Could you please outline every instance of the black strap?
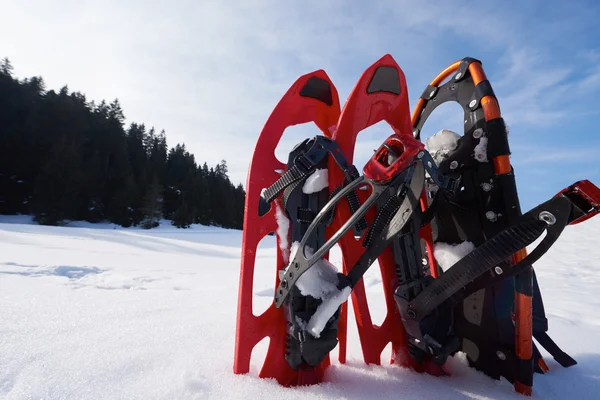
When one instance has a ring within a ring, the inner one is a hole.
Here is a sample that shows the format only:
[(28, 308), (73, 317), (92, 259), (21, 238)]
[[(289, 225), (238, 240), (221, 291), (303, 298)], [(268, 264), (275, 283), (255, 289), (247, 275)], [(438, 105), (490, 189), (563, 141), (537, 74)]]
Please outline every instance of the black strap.
[(302, 208), (298, 208), (297, 211), (297, 220), (302, 223), (311, 223), (315, 218), (317, 214), (317, 213), (310, 209)]
[(475, 87), (475, 103), (469, 103), (469, 108), (473, 111), (477, 109), (480, 105), (481, 101), (484, 97), (489, 96), (495, 97), (493, 89), (489, 81), (487, 79), (478, 83)]
[(545, 222), (532, 218), (527, 218), (522, 222), (514, 225), (501, 232), (464, 257), (455, 264), (439, 278), (435, 280), (409, 304), (409, 315), (414, 319), (420, 319), (431, 313), (435, 308), (460, 291), (467, 285), (495, 266), (504, 261), (513, 254), (524, 248), (533, 242), (543, 233), (547, 226)]
[(575, 360), (566, 353), (559, 348), (554, 341), (550, 338), (546, 332), (538, 332), (540, 331), (532, 333), (534, 337), (539, 344), (547, 350), (560, 365), (566, 368), (577, 364), (576, 360)]
[(375, 236), (379, 235), (383, 230), (390, 222), (400, 207), (401, 203), (400, 199), (396, 196), (392, 194), (378, 212), (365, 237), (363, 241), (363, 247), (368, 248), (371, 246)]
[(534, 273), (533, 280), (533, 301), (532, 305), (533, 319), (533, 335), (541, 346), (543, 346), (554, 358), (558, 363), (564, 367), (569, 367), (576, 364), (575, 360), (561, 349), (556, 344), (547, 333), (548, 329), (548, 321), (546, 317), (542, 298), (537, 278)]
[(444, 196), (443, 191), (439, 189), (434, 196), (432, 201), (429, 205), (426, 210), (421, 212), (420, 223), (420, 227), (423, 227), (430, 223), (436, 215), (440, 197)]
[[(348, 202), (349, 207), (352, 214), (356, 213), (360, 207), (360, 204), (356, 190), (352, 190), (346, 197)], [(368, 224), (365, 217), (362, 217), (356, 222), (355, 227), (356, 231), (361, 232), (365, 230), (368, 226)], [(351, 181), (357, 180), (360, 176), (355, 166), (352, 165), (348, 170)], [(344, 183), (351, 183), (349, 181)]]
[(270, 187), (266, 189), (262, 196), (266, 201), (270, 203), (276, 198), (289, 186), (308, 177), (311, 172), (315, 168), (315, 164), (303, 155), (299, 155), (295, 160), (294, 165), (290, 168), (274, 183)]
[(555, 219), (554, 223), (546, 227), (546, 235), (542, 241), (522, 260), (516, 264), (507, 268), (501, 269), (492, 276), (482, 277), (472, 282), (465, 284), (465, 289), (461, 295), (466, 296), (480, 289), (497, 283), (508, 278), (516, 276), (528, 269), (532, 267), (533, 263), (543, 256), (556, 241), (569, 222), (569, 218), (573, 207), (569, 199), (563, 196), (557, 196), (530, 211), (526, 215), (539, 217), (542, 212), (550, 212)]
[[(457, 301), (482, 288), (519, 274), (526, 270), (546, 252), (558, 238), (570, 221), (573, 204), (568, 197), (559, 195), (533, 209), (523, 216), (520, 222), (504, 230), (465, 256), (455, 264), (439, 278), (435, 280), (408, 305), (410, 318), (419, 320), (426, 316), (442, 303), (451, 298)], [(506, 269), (501, 269), (493, 275), (483, 276), (488, 271), (505, 261), (515, 253), (533, 243), (546, 230), (546, 236), (531, 253), (515, 265)]]
[(503, 118), (496, 118), (486, 122), (486, 137), (488, 138), (487, 153), (488, 159), (491, 160), (497, 156), (511, 154), (510, 150), (505, 122), (504, 122)]
[[(404, 186), (398, 195), (399, 199), (403, 199), (398, 209), (389, 222), (379, 234), (377, 238), (372, 240), (370, 246), (365, 251), (347, 275), (348, 280), (345, 284), (353, 288), (358, 282), (371, 265), (389, 244), (393, 241), (406, 225), (419, 203), (420, 196), (424, 186), (425, 180), (424, 165), (420, 162), (412, 166), (413, 170), (408, 172)], [(344, 282), (339, 283), (344, 284)]]

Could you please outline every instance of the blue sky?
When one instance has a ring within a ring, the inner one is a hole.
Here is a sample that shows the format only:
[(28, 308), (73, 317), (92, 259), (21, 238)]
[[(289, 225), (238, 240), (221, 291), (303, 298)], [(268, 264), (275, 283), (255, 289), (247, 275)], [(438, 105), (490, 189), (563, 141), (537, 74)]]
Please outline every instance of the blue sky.
[[(578, 179), (588, 178), (600, 184), (600, 111), (596, 94), (600, 88), (600, 3), (596, 1), (401, 1), (281, 0), (217, 1), (205, 0), (187, 1), (27, 1), (11, 0), (4, 2), (0, 23), (0, 57), (9, 57), (19, 77), (43, 75), (48, 88), (59, 88), (66, 84), (95, 100), (119, 98), (128, 119), (166, 130), (170, 147), (183, 141), (198, 160), (213, 165), (226, 158), (233, 181), (244, 183), (255, 140), (274, 105), (298, 76), (323, 67), (337, 86), (343, 102), (363, 70), (387, 52), (393, 55), (407, 76), (411, 107), (430, 80), (447, 65), (468, 55), (481, 60), (499, 99), (503, 114), (511, 130), (510, 140), (522, 204), (525, 211)], [(379, 124), (361, 135), (355, 161), (360, 170), (365, 159), (391, 131)], [(429, 128), (429, 134), (440, 128), (462, 127), (460, 109), (449, 106), (442, 108)], [(276, 154), (284, 154), (301, 137), (318, 133), (310, 126), (287, 131)]]

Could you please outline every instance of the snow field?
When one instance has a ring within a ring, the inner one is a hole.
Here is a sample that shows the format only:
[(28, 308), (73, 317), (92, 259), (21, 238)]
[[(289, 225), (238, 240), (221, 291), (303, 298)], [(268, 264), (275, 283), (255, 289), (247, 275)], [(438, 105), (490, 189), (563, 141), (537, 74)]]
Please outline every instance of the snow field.
[[(327, 382), (313, 387), (284, 388), (271, 381), (256, 378), (266, 341), (253, 354), (251, 373), (241, 376), (232, 374), (232, 367), (241, 238), (241, 232), (200, 226), (179, 230), (165, 223), (159, 228), (148, 231), (137, 229), (115, 229), (110, 225), (73, 224), (69, 227), (44, 227), (31, 224), (25, 217), (0, 217), (0, 399), (283, 399), (522, 399), (508, 382), (493, 380), (467, 367), (463, 356), (459, 354), (449, 361), (450, 377), (437, 378), (388, 365), (389, 350), (384, 351), (382, 366), (368, 366), (363, 364), (353, 316), (350, 311), (348, 363), (340, 366), (336, 359), (327, 374)], [(600, 217), (568, 228), (555, 245), (536, 265), (553, 339), (580, 363), (574, 367), (564, 370), (550, 357), (545, 357), (552, 371), (546, 375), (535, 375), (534, 399), (596, 399), (600, 390), (600, 311), (600, 248), (596, 245), (600, 232)], [(256, 314), (271, 304), (275, 278), (275, 236), (267, 236), (259, 245), (254, 286)], [(385, 314), (380, 277), (375, 264), (364, 278), (374, 321), (381, 321)], [(339, 252), (332, 251), (332, 264), (340, 267)]]

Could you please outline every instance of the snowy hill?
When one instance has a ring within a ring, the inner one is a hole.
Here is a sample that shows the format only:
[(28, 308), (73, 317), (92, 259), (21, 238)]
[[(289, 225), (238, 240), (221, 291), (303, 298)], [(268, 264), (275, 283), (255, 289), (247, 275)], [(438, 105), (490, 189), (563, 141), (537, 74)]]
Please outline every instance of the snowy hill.
[[(253, 360), (253, 371), (245, 377), (232, 374), (232, 365), (241, 235), (239, 231), (197, 226), (181, 231), (168, 225), (149, 231), (79, 223), (69, 227), (45, 227), (32, 224), (25, 217), (0, 217), (0, 398), (9, 400), (34, 399), (293, 399), (522, 399), (506, 381), (496, 382), (466, 367), (460, 355), (450, 361), (451, 377), (437, 378), (386, 365), (390, 352), (385, 353), (383, 366), (364, 366), (360, 355), (356, 330), (351, 321), (349, 336), (349, 362), (345, 365), (333, 364), (328, 373), (328, 382), (318, 386), (286, 389), (273, 382), (256, 378), (259, 364)], [(580, 363), (565, 370), (549, 357), (550, 374), (535, 376), (534, 399), (595, 399), (600, 391), (600, 305), (600, 247), (600, 217), (567, 229), (560, 240), (536, 266), (554, 339)], [(266, 237), (260, 245), (255, 283), (256, 313), (270, 305), (274, 281), (275, 237)], [(383, 318), (383, 300), (379, 293), (381, 283), (373, 269), (365, 278), (375, 323)], [(263, 346), (255, 351), (264, 354)]]

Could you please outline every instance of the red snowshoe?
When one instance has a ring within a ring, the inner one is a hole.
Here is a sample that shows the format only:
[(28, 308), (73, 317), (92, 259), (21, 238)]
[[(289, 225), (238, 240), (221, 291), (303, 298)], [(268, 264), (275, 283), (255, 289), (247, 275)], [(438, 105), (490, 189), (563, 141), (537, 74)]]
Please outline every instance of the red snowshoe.
[[(506, 132), (497, 101), (479, 61), (468, 58), (449, 66), (426, 88), (410, 120), (405, 75), (389, 54), (365, 70), (340, 113), (336, 89), (322, 70), (301, 77), (277, 105), (259, 137), (248, 176), (235, 350), (234, 373), (248, 373), (252, 348), (264, 337), (270, 337), (269, 349), (259, 376), (275, 378), (283, 385), (318, 384), (330, 362), (329, 352), (339, 344), (339, 362), (346, 362), (346, 300), (351, 294), (365, 363), (379, 364), (382, 350), (390, 342), (393, 350), (392, 362), (436, 375), (443, 374), (445, 359), (459, 351), (465, 352), (471, 366), (496, 379), (503, 377), (514, 383), (517, 391), (530, 395), (534, 373), (548, 370), (533, 342), (533, 337), (565, 368), (576, 363), (547, 336), (547, 322), (532, 264), (544, 254), (568, 224), (576, 224), (600, 212), (600, 190), (588, 181), (580, 181), (527, 213), (521, 215)], [(259, 317), (252, 314), (252, 285), (257, 242), (271, 232), (277, 232), (278, 251), (273, 305)], [(458, 101), (465, 113), (464, 135), (444, 131), (428, 140), (427, 150), (419, 140), (423, 124), (438, 105), (448, 101)], [(388, 314), (380, 327), (372, 324), (361, 277), (377, 258), (380, 266)], [(352, 163), (356, 137), (360, 131), (384, 119), (393, 131), (359, 173)], [(324, 134), (302, 141), (290, 154), (287, 166), (278, 162), (273, 153), (286, 127), (313, 121)], [(342, 248), (343, 267), (340, 273), (327, 261), (330, 249), (337, 244)], [(528, 256), (524, 249), (545, 233), (545, 237)]]

